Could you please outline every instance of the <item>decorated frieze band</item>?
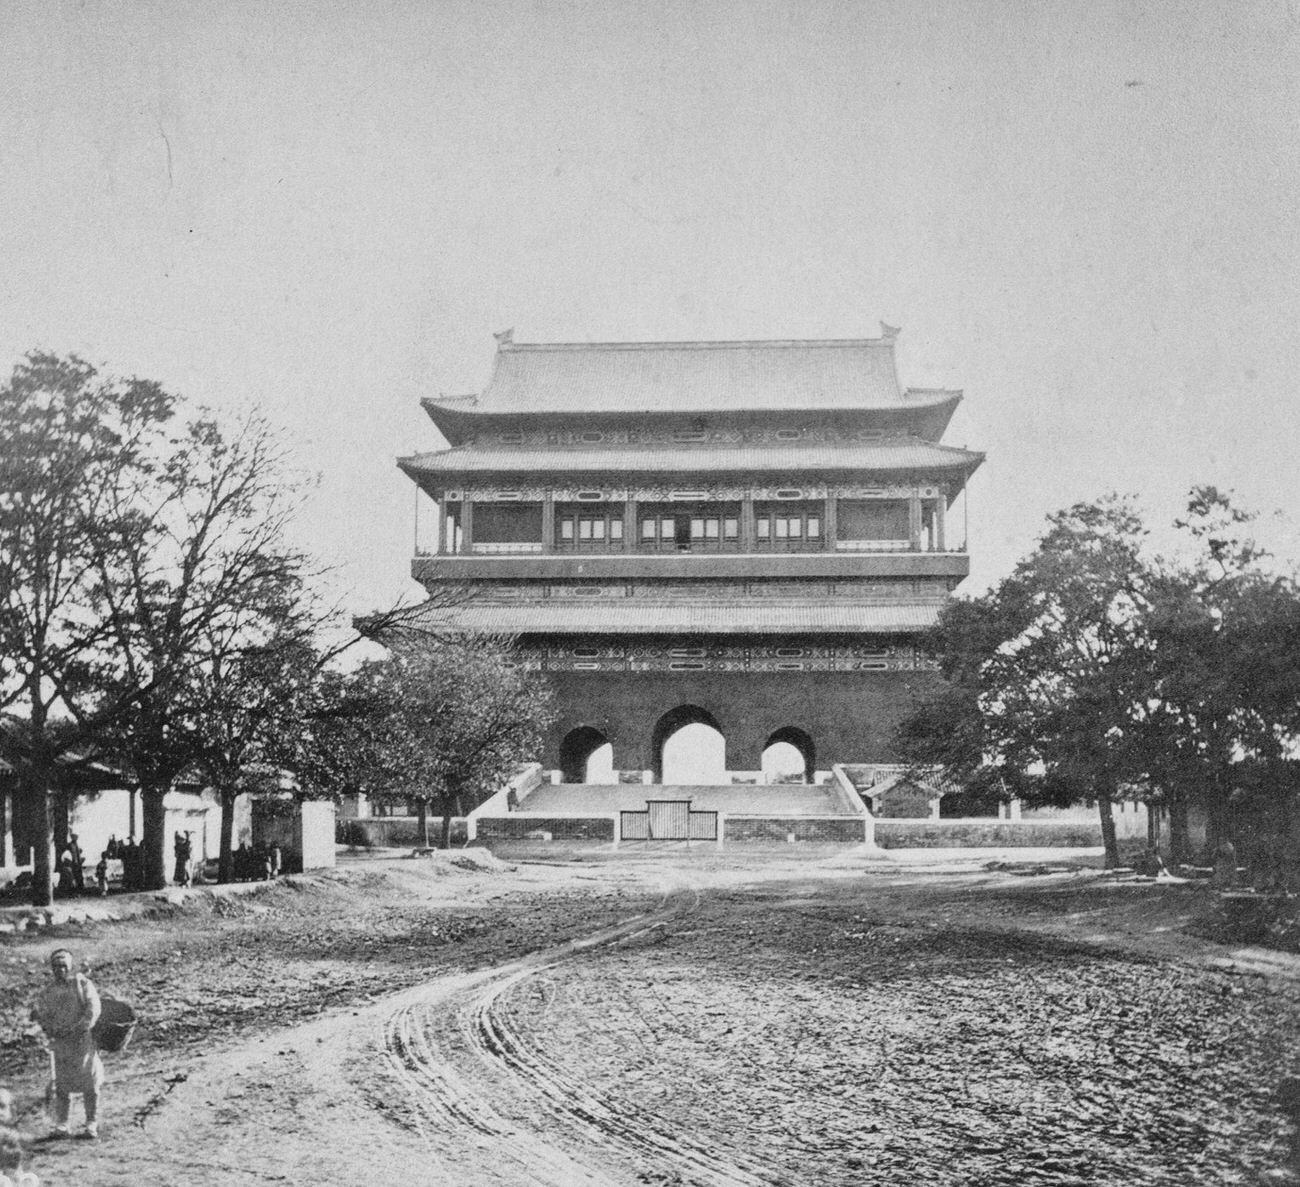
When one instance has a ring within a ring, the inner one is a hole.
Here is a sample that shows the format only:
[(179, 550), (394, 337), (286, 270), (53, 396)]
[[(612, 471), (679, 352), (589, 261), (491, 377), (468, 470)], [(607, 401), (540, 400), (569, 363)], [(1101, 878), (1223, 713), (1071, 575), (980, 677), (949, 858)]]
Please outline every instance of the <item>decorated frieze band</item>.
[(837, 486), (815, 483), (748, 487), (701, 484), (697, 485), (651, 486), (636, 488), (610, 488), (598, 486), (573, 486), (546, 488), (534, 485), (505, 487), (493, 486), (450, 488), (441, 493), (443, 500), (450, 503), (542, 502), (548, 495), (553, 503), (623, 503), (630, 500), (641, 503), (741, 502), (746, 496), (757, 502), (779, 502), (833, 498), (858, 500), (928, 498), (939, 498), (943, 490), (937, 486), (873, 485)]
[(871, 427), (843, 430), (833, 425), (815, 423), (802, 425), (699, 428), (688, 424), (657, 428), (592, 427), (555, 430), (504, 430), (476, 434), (468, 440), (482, 448), (495, 448), (503, 445), (530, 448), (561, 446), (567, 447), (652, 445), (659, 447), (676, 445), (691, 446), (770, 444), (776, 445), (879, 442), (890, 436), (882, 429)]
[(904, 580), (888, 581), (836, 580), (776, 581), (723, 582), (588, 583), (495, 581), (470, 583), (466, 587), (467, 596), (483, 602), (530, 601), (540, 598), (573, 600), (623, 598), (659, 600), (687, 599), (713, 603), (748, 598), (805, 602), (809, 599), (840, 598), (883, 604), (900, 601), (943, 601), (944, 589), (922, 581)]
[(847, 655), (822, 656), (816, 655), (794, 658), (771, 655), (719, 655), (689, 656), (629, 654), (625, 656), (602, 655), (594, 657), (564, 656), (543, 659), (532, 657), (520, 664), (529, 669), (540, 668), (547, 671), (700, 672), (873, 672), (926, 670), (936, 667), (931, 660), (912, 654), (889, 655), (872, 658), (859, 658)]

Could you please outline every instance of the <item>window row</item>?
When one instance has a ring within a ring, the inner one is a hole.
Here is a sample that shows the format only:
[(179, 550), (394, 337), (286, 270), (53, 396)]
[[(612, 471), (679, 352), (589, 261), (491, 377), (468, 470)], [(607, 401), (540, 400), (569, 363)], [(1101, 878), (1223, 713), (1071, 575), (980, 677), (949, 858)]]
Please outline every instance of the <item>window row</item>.
[[(545, 531), (541, 503), (487, 503), (474, 505), (471, 535), (474, 549), (485, 551), (540, 550), (548, 548), (597, 551), (741, 550), (742, 546), (759, 549), (784, 550), (827, 547), (826, 504), (821, 500), (756, 503), (747, 544), (744, 540), (742, 512), (738, 504), (663, 504), (639, 507), (634, 522), (628, 523), (623, 503), (556, 506), (552, 531)], [(926, 499), (920, 506), (919, 522), (913, 523), (910, 502), (900, 499), (850, 500), (837, 500), (836, 547), (939, 551), (943, 546), (942, 518), (936, 500)], [(461, 506), (452, 503), (447, 510), (445, 549), (453, 551), (465, 548)]]

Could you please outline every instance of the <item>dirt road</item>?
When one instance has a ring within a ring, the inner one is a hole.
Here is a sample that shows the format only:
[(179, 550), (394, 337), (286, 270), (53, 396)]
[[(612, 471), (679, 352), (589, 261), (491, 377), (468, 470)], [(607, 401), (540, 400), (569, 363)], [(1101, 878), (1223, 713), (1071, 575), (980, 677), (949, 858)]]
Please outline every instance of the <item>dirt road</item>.
[[(920, 871), (868, 862), (861, 854), (751, 854), (743, 858), (664, 853), (612, 861), (474, 866), (440, 861), (374, 862), (240, 897), (192, 900), (128, 922), (64, 928), (100, 983), (130, 989), (147, 1021), (131, 1051), (111, 1062), (102, 1140), (39, 1146), (33, 1165), (45, 1183), (530, 1185), (745, 1184), (1245, 1184), (1281, 1160), (1282, 1129), (1270, 1095), (1279, 1077), (1300, 1068), (1300, 985), (1293, 960), (1227, 950), (1185, 932), (1204, 904), (1196, 888), (1119, 885), (1086, 871), (1022, 878), (1008, 873)], [(17, 1016), (56, 937), (19, 937), (5, 947), (3, 1068), (24, 1101), (36, 1101), (40, 1059)]]

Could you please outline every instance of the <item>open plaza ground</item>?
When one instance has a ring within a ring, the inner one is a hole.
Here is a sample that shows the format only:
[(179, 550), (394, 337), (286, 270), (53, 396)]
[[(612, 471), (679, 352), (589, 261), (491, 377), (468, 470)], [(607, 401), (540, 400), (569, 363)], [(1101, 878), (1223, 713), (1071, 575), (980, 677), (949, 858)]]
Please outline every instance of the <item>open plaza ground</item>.
[(338, 869), (275, 883), (66, 904), (45, 924), (7, 934), (0, 952), (0, 1071), (18, 1099), (22, 1131), (43, 1134), (44, 1055), (24, 1014), (54, 946), (69, 945), (102, 989), (132, 1000), (143, 1019), (128, 1049), (108, 1062), (99, 1142), (36, 1143), (31, 1164), (45, 1184), (546, 1184), (1168, 1184), (1249, 1184), (1286, 1160), (1287, 1130), (1273, 1093), (1300, 1065), (1300, 959), (1213, 940), (1214, 893), (1202, 884), (1129, 881), (1063, 861), (989, 867), (960, 855), (883, 860), (858, 849), (552, 851), (546, 861), (533, 851), (345, 858)]

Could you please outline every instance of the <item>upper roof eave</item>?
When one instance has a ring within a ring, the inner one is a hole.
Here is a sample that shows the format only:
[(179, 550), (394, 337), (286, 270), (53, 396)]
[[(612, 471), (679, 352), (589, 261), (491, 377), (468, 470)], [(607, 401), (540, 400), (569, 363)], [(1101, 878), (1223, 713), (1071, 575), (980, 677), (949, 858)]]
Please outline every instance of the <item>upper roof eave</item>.
[(854, 447), (761, 447), (748, 449), (683, 447), (673, 449), (485, 450), (470, 446), (397, 458), (399, 468), (420, 484), (459, 485), (465, 480), (502, 479), (612, 476), (641, 475), (698, 477), (701, 473), (736, 475), (746, 473), (793, 474), (831, 473), (958, 474), (965, 480), (986, 460), (983, 453), (916, 439), (899, 439)]

